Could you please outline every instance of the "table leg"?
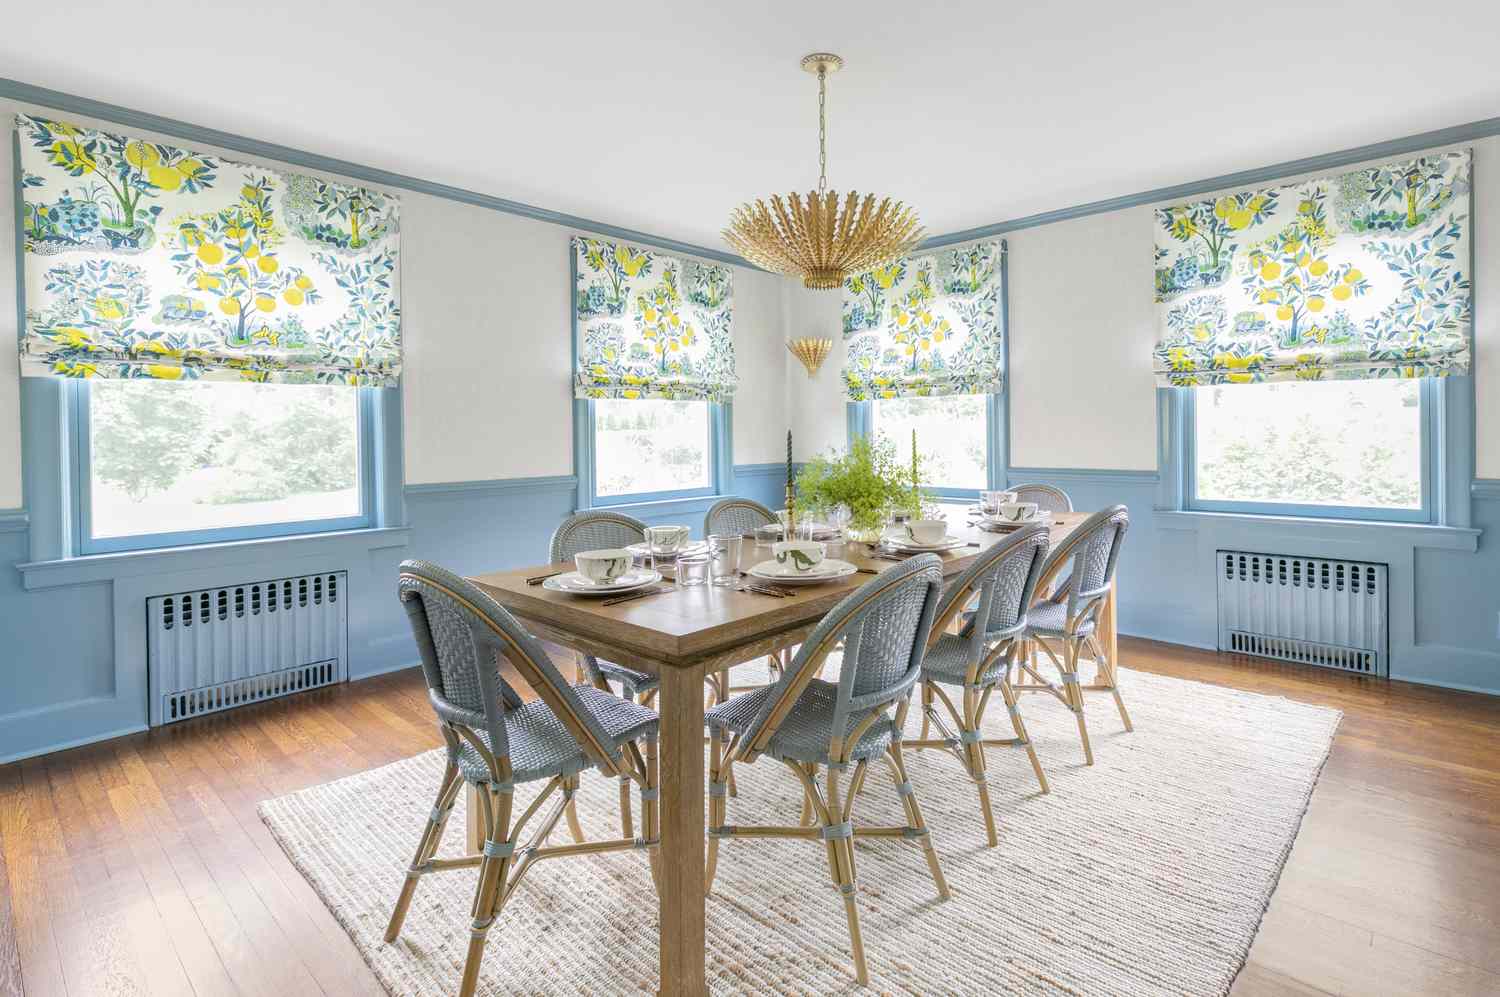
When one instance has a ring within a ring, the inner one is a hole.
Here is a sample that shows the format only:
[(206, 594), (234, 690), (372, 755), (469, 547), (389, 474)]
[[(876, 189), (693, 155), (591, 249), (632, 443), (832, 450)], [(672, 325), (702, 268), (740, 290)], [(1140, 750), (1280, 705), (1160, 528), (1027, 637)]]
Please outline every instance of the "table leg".
[(660, 694), (661, 877), (660, 904), (660, 993), (666, 997), (698, 997), (707, 993), (705, 970), (705, 840), (703, 704), (703, 668), (663, 668)]

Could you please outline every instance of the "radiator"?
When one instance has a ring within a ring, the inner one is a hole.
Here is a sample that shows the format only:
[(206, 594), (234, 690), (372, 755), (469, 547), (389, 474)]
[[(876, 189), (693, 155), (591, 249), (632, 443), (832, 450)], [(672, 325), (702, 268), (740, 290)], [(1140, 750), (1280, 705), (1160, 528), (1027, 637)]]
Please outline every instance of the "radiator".
[(1384, 676), (1388, 674), (1387, 565), (1287, 555), (1219, 550), (1218, 588), (1219, 649), (1359, 673)]
[(232, 585), (147, 598), (150, 724), (160, 725), (343, 681), (347, 674), (347, 575), (343, 571)]

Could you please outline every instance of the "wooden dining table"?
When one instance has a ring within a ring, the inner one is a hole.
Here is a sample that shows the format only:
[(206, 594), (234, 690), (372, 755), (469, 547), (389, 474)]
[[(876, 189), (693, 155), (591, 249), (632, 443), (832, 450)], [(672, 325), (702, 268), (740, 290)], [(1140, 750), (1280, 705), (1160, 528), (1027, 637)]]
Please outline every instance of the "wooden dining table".
[[(575, 596), (529, 584), (526, 579), (573, 567), (561, 564), (477, 574), (469, 577), (543, 640), (659, 676), (660, 748), (660, 994), (705, 995), (705, 784), (704, 723), (705, 677), (802, 642), (820, 619), (847, 594), (897, 562), (876, 556), (869, 546), (852, 542), (830, 548), (829, 556), (852, 562), (860, 571), (837, 581), (799, 587), (785, 598), (711, 585), (682, 588), (610, 605), (597, 598)], [(968, 544), (939, 555), (946, 577), (964, 570), (981, 551), (1004, 540), (1008, 534), (956, 527), (951, 532)], [(1116, 659), (1115, 596), (1112, 590), (1099, 621), (1102, 648), (1112, 664)], [(1056, 513), (1051, 528), (1053, 548), (1064, 542), (1089, 514)], [(768, 549), (746, 538), (741, 559), (742, 569), (771, 556)], [(471, 841), (479, 823), (470, 817)]]

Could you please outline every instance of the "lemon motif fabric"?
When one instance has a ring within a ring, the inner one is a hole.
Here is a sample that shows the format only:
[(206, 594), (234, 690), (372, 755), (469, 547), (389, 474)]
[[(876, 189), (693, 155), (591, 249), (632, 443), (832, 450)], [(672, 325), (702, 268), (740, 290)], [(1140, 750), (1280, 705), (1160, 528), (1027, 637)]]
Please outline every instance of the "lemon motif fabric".
[(1000, 390), (1003, 380), (1002, 260), (1005, 249), (1003, 241), (988, 241), (929, 254), (909, 256), (846, 278), (843, 291), (842, 324), (847, 347), (843, 376), (849, 401), (915, 396), (994, 393)]
[(1153, 360), (1159, 383), (1170, 386), (1328, 379), (1412, 378), (1469, 373), (1471, 353), (1471, 154), (1465, 150), (1388, 163), (1299, 183), (1157, 209), (1155, 221), (1155, 292), (1159, 333)]
[(728, 267), (680, 259), (645, 248), (578, 236), (572, 240), (575, 289), (574, 312), (578, 363), (575, 379), (576, 398), (605, 398), (731, 401), (737, 384), (732, 328), (732, 272)]
[(393, 195), (24, 114), (16, 117), (21, 173), (26, 319), (21, 348), (22, 374), (91, 378), (203, 379), (388, 386), (400, 383), (399, 204)]

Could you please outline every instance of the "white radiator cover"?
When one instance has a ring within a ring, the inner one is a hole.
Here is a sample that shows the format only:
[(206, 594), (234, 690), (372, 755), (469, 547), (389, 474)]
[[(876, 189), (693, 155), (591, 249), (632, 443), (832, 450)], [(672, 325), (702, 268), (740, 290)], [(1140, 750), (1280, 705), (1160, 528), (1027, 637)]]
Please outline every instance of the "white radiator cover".
[(1290, 555), (1217, 550), (1219, 649), (1297, 662), (1364, 674), (1388, 676), (1388, 567), (1383, 564)]
[(347, 572), (340, 571), (224, 586), (147, 598), (147, 615), (150, 724), (160, 725), (345, 680), (347, 673)]

